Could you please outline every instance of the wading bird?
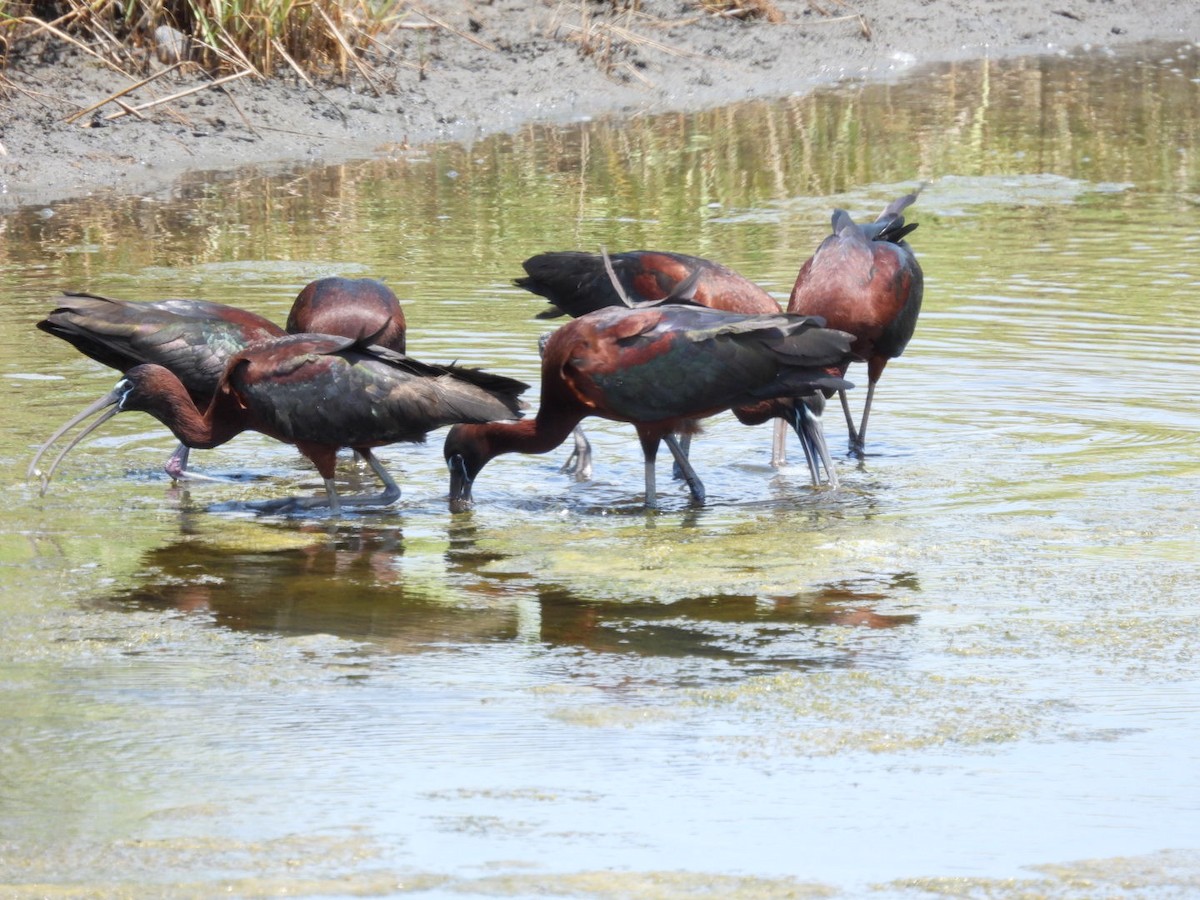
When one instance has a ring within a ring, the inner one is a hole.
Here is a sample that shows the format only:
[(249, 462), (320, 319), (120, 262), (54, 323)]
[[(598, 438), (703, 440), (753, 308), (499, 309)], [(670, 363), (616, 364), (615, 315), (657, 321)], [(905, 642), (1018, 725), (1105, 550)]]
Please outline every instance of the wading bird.
[[(677, 430), (694, 428), (694, 421), (739, 405), (845, 387), (846, 383), (825, 370), (845, 365), (851, 336), (820, 327), (817, 319), (782, 314), (750, 316), (693, 306), (666, 304), (644, 308), (608, 307), (574, 319), (551, 334), (544, 347), (540, 406), (535, 419), (453, 427), (447, 436), (443, 451), (450, 473), (450, 509), (461, 510), (471, 504), (472, 484), (486, 463), (503, 452), (543, 453), (560, 445), (583, 418), (592, 415), (635, 424), (645, 457), (645, 505), (651, 508), (657, 505), (654, 466), (659, 441)], [(684, 456), (678, 456), (695, 501), (703, 502), (705, 490)]]
[(788, 301), (788, 312), (823, 317), (829, 327), (845, 331), (856, 337), (851, 349), (856, 358), (866, 361), (868, 369), (868, 388), (860, 425), (856, 429), (844, 390), (839, 392), (853, 454), (864, 455), (866, 429), (875, 387), (888, 361), (901, 355), (914, 332), (923, 297), (923, 272), (905, 238), (918, 224), (905, 224), (902, 212), (918, 198), (919, 190), (892, 201), (872, 224), (856, 225), (845, 210), (835, 210), (832, 217), (832, 235), (826, 237), (812, 257), (802, 266)]
[[(917, 223), (906, 224), (902, 212), (916, 200), (921, 189), (892, 201), (872, 224), (856, 225), (845, 210), (833, 211), (833, 233), (802, 266), (786, 307), (789, 313), (821, 316), (828, 327), (854, 334), (853, 355), (867, 362), (869, 385), (860, 427), (855, 428), (845, 390), (838, 391), (848, 430), (851, 452), (861, 456), (875, 385), (888, 361), (900, 355), (913, 335), (923, 296), (923, 273), (905, 237), (917, 227)], [(550, 301), (552, 307), (537, 316), (546, 319), (568, 312), (576, 316), (600, 307), (684, 297), (705, 306), (747, 313), (767, 313), (779, 309), (773, 298), (758, 285), (724, 266), (699, 257), (656, 251), (633, 251), (611, 255), (611, 274), (606, 268), (602, 255), (573, 251), (540, 254), (524, 262), (527, 275), (514, 283)], [(768, 405), (733, 411), (745, 425), (785, 416), (778, 400), (779, 413)], [(775, 428), (771, 462), (776, 468), (786, 463), (785, 432), (782, 421)], [(825, 398), (818, 394), (803, 401), (811, 415), (820, 417)], [(815, 483), (819, 481), (813, 449), (802, 443)], [(586, 440), (579, 436), (575, 447), (580, 456), (586, 453)], [(836, 484), (836, 474), (823, 459), (831, 484)]]
[[(87, 435), (121, 411), (144, 411), (157, 418), (188, 446), (201, 449), (217, 447), (243, 431), (254, 430), (294, 446), (315, 465), (324, 480), (327, 498), (296, 498), (253, 505), (261, 511), (286, 512), (328, 505), (335, 516), (347, 505), (387, 505), (399, 498), (400, 489), (371, 452), (372, 448), (399, 442), (423, 442), (428, 431), (447, 425), (518, 418), (518, 396), (528, 385), (508, 378), (462, 367), (429, 365), (373, 345), (325, 335), (300, 334), (257, 343), (233, 354), (208, 407), (201, 412), (179, 377), (159, 364), (132, 366), (111, 393), (80, 414), (72, 424), (103, 411), (58, 457), (45, 478), (51, 478), (60, 460)], [(350, 446), (366, 460), (385, 486), (379, 496), (338, 497), (333, 480), (338, 449)]]
[[(682, 300), (711, 308), (747, 314), (779, 314), (779, 304), (766, 290), (731, 269), (707, 259), (673, 252), (638, 250), (609, 255), (574, 251), (548, 252), (529, 258), (522, 264), (527, 274), (513, 283), (550, 301), (550, 308), (538, 314), (538, 318), (552, 318), (566, 314), (579, 316), (600, 308)], [(823, 435), (820, 418), (824, 405), (824, 395), (816, 392), (801, 400), (783, 399), (732, 411), (743, 424), (755, 425), (776, 419), (770, 464), (778, 469), (786, 463), (786, 423), (798, 414), (807, 420), (800, 436), (813, 484), (821, 484), (820, 467), (824, 465), (830, 485), (836, 487), (838, 480)], [(574, 460), (576, 480), (587, 480), (591, 475), (591, 449), (581, 427), (574, 429), (575, 446), (561, 471), (569, 471)], [(677, 446), (673, 437), (665, 438), (674, 455), (688, 455), (691, 434), (685, 430)]]
[(346, 337), (382, 346), (400, 353), (406, 352), (406, 323), (401, 305), (393, 291), (380, 281), (368, 278), (355, 279), (331, 276), (312, 281), (301, 290), (293, 304), (286, 325), (287, 332), (292, 334), (313, 333)]
[[(69, 342), (88, 357), (122, 372), (141, 364), (157, 364), (169, 369), (181, 380), (199, 409), (207, 406), (232, 355), (256, 342), (280, 337), (287, 333), (319, 333), (364, 340), (404, 353), (405, 347), (405, 323), (399, 301), (391, 290), (376, 280), (327, 277), (308, 283), (294, 301), (285, 330), (259, 315), (232, 306), (200, 300), (175, 299), (150, 302), (128, 302), (85, 293), (65, 292), (56, 308), (36, 327)], [(206, 478), (188, 470), (189, 447), (181, 443), (163, 468), (173, 480)], [(27, 477), (32, 477), (43, 454), (79, 419), (75, 418), (56, 431), (37, 452), (28, 469)]]

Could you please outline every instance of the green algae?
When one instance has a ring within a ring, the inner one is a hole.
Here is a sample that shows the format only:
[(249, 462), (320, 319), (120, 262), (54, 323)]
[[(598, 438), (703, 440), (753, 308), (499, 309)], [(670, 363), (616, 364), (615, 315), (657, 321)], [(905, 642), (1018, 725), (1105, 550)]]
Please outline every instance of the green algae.
[(637, 872), (604, 870), (575, 872), (558, 875), (512, 874), (459, 881), (448, 886), (456, 890), (486, 896), (553, 896), (591, 898), (595, 900), (617, 900), (634, 897), (644, 900), (717, 900), (724, 897), (733, 900), (820, 900), (840, 895), (837, 890), (827, 885), (790, 878), (770, 878), (681, 871)]
[(873, 886), (875, 891), (889, 897), (942, 897), (969, 900), (1091, 900), (1104, 897), (1141, 898), (1165, 900), (1195, 896), (1200, 887), (1200, 855), (1194, 850), (1165, 850), (1160, 852), (1139, 856), (1086, 860), (1068, 863), (1027, 866), (1039, 876), (1000, 879), (961, 877), (936, 877), (903, 879)]
[(861, 752), (876, 754), (906, 753), (943, 747), (978, 748), (995, 747), (1045, 734), (1057, 724), (1062, 705), (1050, 700), (1037, 701), (1021, 696), (1015, 685), (1005, 685), (1002, 680), (975, 676), (959, 677), (921, 673), (881, 673), (866, 671), (827, 671), (754, 678), (740, 685), (696, 691), (689, 696), (692, 705), (756, 722), (753, 739), (724, 738), (741, 753), (771, 755), (782, 753), (816, 756)]

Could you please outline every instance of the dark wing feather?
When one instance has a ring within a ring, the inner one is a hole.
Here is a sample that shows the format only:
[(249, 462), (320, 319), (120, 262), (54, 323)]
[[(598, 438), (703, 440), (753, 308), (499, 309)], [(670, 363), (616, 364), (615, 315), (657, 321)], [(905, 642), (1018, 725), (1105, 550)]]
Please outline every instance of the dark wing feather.
[(423, 441), (427, 431), (459, 422), (482, 422), (520, 417), (518, 396), (528, 385), (508, 378), (463, 367), (431, 365), (380, 347), (361, 348), (352, 340), (319, 335), (298, 335), (250, 348), (237, 356), (229, 369), (228, 388), (253, 415), (255, 429), (284, 440), (336, 446), (367, 447), (405, 441)]
[(168, 367), (194, 396), (210, 397), (230, 358), (251, 343), (284, 333), (268, 320), (236, 309), (237, 317), (225, 313), (233, 308), (201, 301), (168, 300), (151, 303), (131, 303), (88, 294), (63, 294), (58, 306), (36, 327), (69, 343), (91, 358), (122, 373), (136, 365), (151, 363)]
[[(632, 421), (649, 422), (698, 415), (768, 397), (791, 396), (804, 392), (799, 386), (826, 375), (824, 368), (845, 364), (851, 337), (819, 328), (819, 320), (803, 316), (773, 315), (749, 316), (702, 308), (664, 306), (641, 314), (656, 317), (654, 328), (643, 328), (622, 337), (615, 355), (590, 357), (582, 353), (569, 358), (577, 391), (586, 396), (602, 396), (609, 412)], [(615, 330), (631, 312), (616, 309), (590, 317), (604, 337), (605, 320), (611, 320)], [(593, 393), (586, 387), (588, 380), (596, 385)]]

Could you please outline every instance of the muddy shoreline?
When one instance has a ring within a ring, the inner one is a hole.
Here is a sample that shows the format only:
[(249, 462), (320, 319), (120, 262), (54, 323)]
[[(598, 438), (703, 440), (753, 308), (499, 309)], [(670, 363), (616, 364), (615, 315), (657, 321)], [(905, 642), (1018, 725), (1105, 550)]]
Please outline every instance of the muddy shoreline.
[[(532, 123), (703, 109), (745, 99), (794, 95), (837, 81), (887, 79), (925, 64), (977, 57), (1100, 52), (1148, 40), (1200, 41), (1200, 12), (1186, 4), (1152, 4), (1146, 0), (1071, 0), (1052, 9), (1039, 2), (857, 0), (837, 15), (821, 16), (804, 0), (779, 0), (782, 24), (698, 16), (695, 7), (670, 0), (650, 0), (637, 14), (505, 0), (470, 5), (443, 0), (422, 8), (433, 15), (393, 34), (388, 57), (373, 59), (370, 81), (356, 73), (343, 84), (306, 85), (296, 79), (241, 79), (130, 114), (111, 101), (71, 122), (67, 120), (129, 86), (129, 77), (58, 41), (26, 41), (9, 57), (0, 109), (0, 212), (103, 192), (148, 193), (165, 190), (185, 171), (228, 170), (262, 163), (330, 162), (392, 154), (423, 144), (445, 140), (467, 142)], [(172, 72), (122, 99), (133, 107), (206, 84), (204, 78)], [(613, 34), (635, 34), (636, 40), (602, 42)]]

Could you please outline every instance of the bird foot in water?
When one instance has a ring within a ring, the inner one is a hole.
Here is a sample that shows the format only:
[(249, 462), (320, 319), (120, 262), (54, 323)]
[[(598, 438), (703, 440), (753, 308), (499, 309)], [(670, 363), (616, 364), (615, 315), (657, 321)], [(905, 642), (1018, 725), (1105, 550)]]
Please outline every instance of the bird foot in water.
[(563, 474), (573, 474), (575, 482), (581, 482), (590, 481), (594, 475), (590, 453), (581, 454), (578, 449), (574, 449), (566, 459), (558, 471)]

